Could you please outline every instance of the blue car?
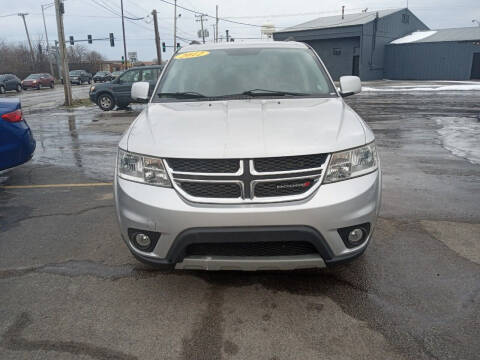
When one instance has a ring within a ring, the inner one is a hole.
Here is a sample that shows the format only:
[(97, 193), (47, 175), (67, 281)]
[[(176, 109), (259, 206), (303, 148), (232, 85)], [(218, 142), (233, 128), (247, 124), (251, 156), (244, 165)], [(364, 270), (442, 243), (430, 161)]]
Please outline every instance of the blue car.
[(23, 164), (31, 159), (35, 150), (36, 144), (30, 129), (23, 116), (20, 100), (17, 98), (4, 98), (0, 100), (0, 171), (12, 168), (19, 165)]

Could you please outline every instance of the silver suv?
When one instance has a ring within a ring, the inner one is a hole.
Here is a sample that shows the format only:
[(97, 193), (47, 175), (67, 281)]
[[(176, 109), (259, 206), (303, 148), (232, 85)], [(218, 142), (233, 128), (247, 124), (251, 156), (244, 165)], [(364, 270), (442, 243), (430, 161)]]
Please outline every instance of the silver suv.
[[(186, 46), (175, 54), (162, 73), (148, 105), (126, 132), (120, 142), (115, 177), (115, 201), (122, 235), (129, 249), (139, 260), (165, 268), (221, 270), (249, 270), (319, 268), (350, 260), (362, 254), (369, 243), (379, 209), (381, 190), (381, 176), (373, 133), (365, 123), (341, 98), (361, 91), (359, 77), (343, 76), (337, 89), (317, 54), (305, 44), (294, 42), (231, 43)], [(132, 99), (147, 99), (149, 83), (138, 82), (132, 86)]]

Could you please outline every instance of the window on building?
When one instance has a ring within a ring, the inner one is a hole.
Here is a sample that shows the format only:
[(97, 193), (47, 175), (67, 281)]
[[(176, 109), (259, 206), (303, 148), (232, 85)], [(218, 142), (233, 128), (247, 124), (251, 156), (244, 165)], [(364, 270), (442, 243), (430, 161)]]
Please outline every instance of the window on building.
[(410, 23), (409, 22), (409, 16), (410, 18), (409, 14), (403, 14), (402, 17), (402, 22), (406, 24)]
[(341, 55), (341, 51), (342, 52), (340, 48), (333, 48), (333, 55), (337, 55), (335, 56)]

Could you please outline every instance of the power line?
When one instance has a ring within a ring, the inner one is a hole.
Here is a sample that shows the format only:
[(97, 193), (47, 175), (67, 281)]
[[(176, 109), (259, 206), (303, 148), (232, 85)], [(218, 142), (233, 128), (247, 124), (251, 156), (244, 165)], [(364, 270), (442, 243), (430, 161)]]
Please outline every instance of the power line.
[[(216, 19), (216, 17), (208, 14), (209, 13), (205, 13), (194, 10), (178, 5), (176, 5), (177, 7), (189, 12), (199, 15), (203, 15), (210, 18), (215, 19)], [(263, 26), (261, 25), (253, 24), (235, 21), (234, 20), (230, 20), (223, 18), (218, 18), (219, 20), (231, 23), (247, 26), (257, 27), (261, 28)], [(160, 0), (160, 1), (170, 5), (175, 6), (175, 4), (165, 0)]]

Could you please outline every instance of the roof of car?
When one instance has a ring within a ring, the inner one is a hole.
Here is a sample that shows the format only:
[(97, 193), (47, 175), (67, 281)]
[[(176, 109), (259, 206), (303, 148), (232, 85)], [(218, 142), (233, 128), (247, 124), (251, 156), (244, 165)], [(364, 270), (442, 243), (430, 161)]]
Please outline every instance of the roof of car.
[(289, 41), (263, 41), (261, 42), (236, 42), (220, 43), (198, 44), (188, 45), (181, 48), (178, 53), (182, 53), (194, 51), (203, 51), (219, 49), (230, 49), (253, 48), (308, 48), (305, 44), (299, 42)]

